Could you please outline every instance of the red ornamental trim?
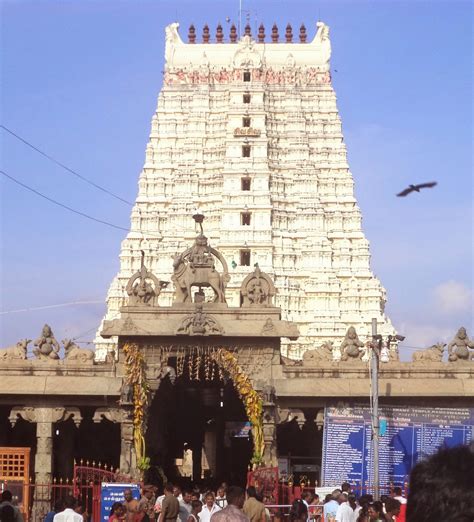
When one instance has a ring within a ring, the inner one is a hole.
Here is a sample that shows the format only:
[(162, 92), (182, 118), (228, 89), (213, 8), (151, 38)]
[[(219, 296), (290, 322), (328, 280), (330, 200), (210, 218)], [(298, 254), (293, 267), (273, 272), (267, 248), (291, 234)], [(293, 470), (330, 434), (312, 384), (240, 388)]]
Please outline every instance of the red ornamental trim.
[[(327, 84), (331, 83), (331, 74), (327, 71), (321, 71), (317, 66), (303, 70), (293, 69), (274, 70), (270, 68), (263, 71), (257, 70), (252, 70), (252, 81), (257, 82), (261, 82), (270, 85), (297, 85), (301, 86), (323, 84)], [(244, 69), (231, 69), (233, 70), (222, 69), (218, 71), (197, 70), (186, 71), (183, 69), (176, 69), (176, 70), (164, 72), (164, 85), (212, 84), (229, 84), (242, 81)]]

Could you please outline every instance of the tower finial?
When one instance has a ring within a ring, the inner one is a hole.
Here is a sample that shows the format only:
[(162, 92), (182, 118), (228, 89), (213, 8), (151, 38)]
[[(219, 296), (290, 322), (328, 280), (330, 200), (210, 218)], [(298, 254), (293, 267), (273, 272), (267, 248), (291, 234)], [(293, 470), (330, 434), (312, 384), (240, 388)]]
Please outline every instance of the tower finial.
[(272, 39), (272, 43), (277, 43), (279, 38), (278, 28), (276, 24), (277, 23), (274, 23), (272, 29), (271, 37)]
[(291, 43), (292, 41), (293, 36), (292, 32), (292, 28), (291, 24), (288, 23), (286, 27), (286, 34), (285, 32), (286, 43)]
[(265, 39), (265, 29), (263, 23), (261, 23), (258, 30), (258, 41), (259, 43), (263, 43)]
[(307, 37), (306, 28), (304, 24), (304, 22), (300, 27), (300, 32), (299, 36), (301, 44), (302, 43), (306, 43)]

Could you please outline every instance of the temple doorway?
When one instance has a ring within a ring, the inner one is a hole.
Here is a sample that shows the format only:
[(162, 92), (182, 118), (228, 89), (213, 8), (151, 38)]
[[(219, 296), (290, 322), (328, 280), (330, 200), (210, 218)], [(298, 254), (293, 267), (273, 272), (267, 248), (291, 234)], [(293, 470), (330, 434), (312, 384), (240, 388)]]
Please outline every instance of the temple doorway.
[(146, 438), (147, 453), (150, 457), (150, 469), (147, 477), (150, 482), (161, 483), (165, 475), (168, 480), (184, 484), (198, 483), (215, 484), (225, 481), (234, 484), (245, 485), (247, 472), (252, 455), (253, 447), (250, 426), (243, 405), (230, 380), (193, 380), (184, 375), (175, 380), (174, 385), (169, 378), (163, 380), (150, 405)]

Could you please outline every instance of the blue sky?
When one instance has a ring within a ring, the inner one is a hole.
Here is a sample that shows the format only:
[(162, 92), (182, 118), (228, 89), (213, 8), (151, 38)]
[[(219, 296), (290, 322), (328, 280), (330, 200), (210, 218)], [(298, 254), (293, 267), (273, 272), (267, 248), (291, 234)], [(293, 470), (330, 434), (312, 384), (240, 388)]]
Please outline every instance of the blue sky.
[[(474, 337), (473, 312), (472, 56), (472, 3), (467, 1), (397, 2), (243, 0), (243, 8), (249, 11), (253, 23), (279, 24), (281, 35), (287, 22), (297, 27), (304, 22), (312, 39), (318, 17), (331, 27), (333, 77), (357, 197), (363, 213), (363, 228), (371, 244), (372, 268), (388, 291), (387, 312), (400, 333), (406, 334), (406, 347), (417, 347), (449, 337), (463, 324)], [(200, 30), (208, 22), (212, 32), (219, 21), (225, 24), (226, 17), (237, 19), (238, 1), (4, 1), (2, 5), (2, 123), (75, 170), (133, 202), (152, 117), (162, 80), (165, 25), (178, 19), (183, 39), (191, 22)], [(61, 209), (1, 178), (1, 312), (80, 301), (97, 301), (93, 303), (0, 314), (0, 344), (5, 347), (23, 337), (36, 338), (44, 322), (50, 323), (58, 339), (79, 335), (83, 341), (91, 340), (103, 314), (107, 289), (118, 268), (118, 255), (124, 232), (93, 223)], [(1, 131), (3, 170), (29, 185), (79, 210), (128, 228), (130, 208), (83, 183)], [(400, 200), (393, 195), (411, 182), (438, 180), (438, 188)]]

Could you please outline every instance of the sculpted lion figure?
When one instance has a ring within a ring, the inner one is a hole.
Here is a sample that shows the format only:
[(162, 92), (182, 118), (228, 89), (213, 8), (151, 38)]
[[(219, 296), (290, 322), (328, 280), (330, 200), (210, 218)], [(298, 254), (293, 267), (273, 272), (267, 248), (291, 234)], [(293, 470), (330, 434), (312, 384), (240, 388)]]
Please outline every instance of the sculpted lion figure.
[(342, 343), (340, 347), (341, 355), (341, 361), (347, 361), (350, 357), (351, 359), (362, 358), (365, 352), (364, 347), (364, 343), (360, 341), (355, 329), (352, 325), (348, 330)]
[(93, 360), (94, 356), (94, 352), (90, 350), (81, 348), (76, 345), (73, 341), (65, 338), (62, 342), (65, 350), (65, 359), (68, 361), (77, 361), (83, 363)]
[(474, 341), (469, 339), (465, 327), (460, 327), (456, 335), (453, 339), (448, 346), (448, 360), (453, 362), (459, 360), (474, 360), (474, 353), (469, 350), (470, 348), (474, 348)]
[(303, 363), (311, 363), (314, 361), (333, 361), (333, 351), (334, 347), (332, 341), (327, 341), (318, 348), (313, 350), (306, 351), (303, 355)]
[(424, 350), (417, 351), (413, 353), (413, 362), (441, 362), (444, 352), (445, 346), (446, 348), (446, 343), (438, 343)]
[(11, 360), (15, 359), (22, 360), (27, 360), (27, 347), (31, 340), (29, 339), (25, 339), (20, 341), (19, 341), (14, 345), (0, 350), (0, 360)]

